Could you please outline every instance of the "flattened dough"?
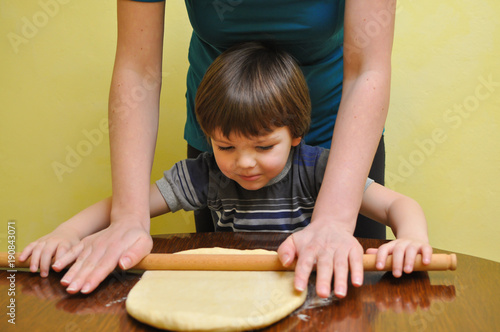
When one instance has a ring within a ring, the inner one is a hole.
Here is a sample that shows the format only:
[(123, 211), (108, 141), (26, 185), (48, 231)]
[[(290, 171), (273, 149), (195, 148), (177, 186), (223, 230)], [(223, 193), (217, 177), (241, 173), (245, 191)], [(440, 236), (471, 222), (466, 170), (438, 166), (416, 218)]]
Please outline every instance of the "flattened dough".
[[(126, 308), (129, 314), (141, 322), (163, 329), (183, 331), (238, 331), (261, 328), (278, 321), (288, 315), (303, 304), (308, 292), (296, 292), (293, 285), (294, 272), (254, 271), (147, 271), (136, 285), (131, 289), (126, 302)], [(216, 248), (205, 248), (185, 251), (181, 254), (276, 254), (276, 252), (264, 250), (243, 250)]]

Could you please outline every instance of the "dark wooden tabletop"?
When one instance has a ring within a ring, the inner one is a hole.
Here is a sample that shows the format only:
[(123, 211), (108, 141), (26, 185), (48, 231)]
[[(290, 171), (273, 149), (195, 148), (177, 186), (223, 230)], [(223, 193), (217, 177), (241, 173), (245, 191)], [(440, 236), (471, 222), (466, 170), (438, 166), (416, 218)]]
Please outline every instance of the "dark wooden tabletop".
[[(349, 286), (347, 298), (340, 300), (333, 297), (324, 301), (314, 294), (314, 274), (310, 281), (310, 293), (305, 304), (294, 313), (262, 331), (500, 331), (500, 263), (458, 253), (458, 267), (456, 271), (437, 271), (412, 273), (397, 279), (387, 272), (365, 272), (364, 286), (357, 288)], [(133, 319), (126, 314), (125, 303), (128, 292), (140, 278), (141, 273), (115, 271), (90, 295), (69, 295), (59, 282), (63, 274), (51, 272), (48, 278), (42, 278), (38, 275), (18, 270), (14, 273), (2, 270), (0, 274), (0, 330), (5, 331), (10, 327), (20, 331), (152, 331), (156, 330)], [(257, 248), (275, 250), (287, 235), (276, 233), (202, 233), (155, 236), (153, 252), (169, 253), (198, 247)], [(364, 248), (377, 247), (384, 242), (378, 240), (359, 239)], [(15, 313), (15, 327), (9, 321), (12, 317)]]

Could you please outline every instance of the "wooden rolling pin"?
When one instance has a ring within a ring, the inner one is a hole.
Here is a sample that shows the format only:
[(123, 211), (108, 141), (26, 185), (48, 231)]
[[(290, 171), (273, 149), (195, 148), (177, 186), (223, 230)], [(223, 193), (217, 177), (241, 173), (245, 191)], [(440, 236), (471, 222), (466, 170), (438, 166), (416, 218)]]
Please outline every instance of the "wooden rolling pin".
[[(295, 263), (288, 267), (283, 267), (277, 256), (278, 255), (244, 255), (212, 254), (150, 254), (131, 269), (138, 270), (212, 270), (235, 271), (279, 271), (294, 270)], [(430, 264), (426, 265), (422, 264), (421, 255), (417, 255), (414, 267), (414, 271), (434, 271), (455, 270), (457, 265), (457, 258), (455, 254), (433, 254)], [(25, 268), (29, 267), (29, 261), (21, 263), (17, 260), (18, 254), (16, 254), (16, 260), (13, 265), (9, 265), (9, 258), (7, 253), (0, 253), (0, 267), (13, 269), (18, 268)], [(365, 254), (363, 257), (363, 266), (365, 271), (381, 271), (375, 268), (375, 255)], [(382, 271), (392, 271), (392, 256), (388, 256), (386, 263)]]

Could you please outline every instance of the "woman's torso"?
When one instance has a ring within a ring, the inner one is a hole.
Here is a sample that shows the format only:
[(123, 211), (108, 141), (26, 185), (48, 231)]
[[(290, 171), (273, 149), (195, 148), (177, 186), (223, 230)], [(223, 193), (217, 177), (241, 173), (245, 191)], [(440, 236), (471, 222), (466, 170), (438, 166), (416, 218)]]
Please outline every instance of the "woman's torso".
[(188, 115), (185, 130), (185, 137), (189, 144), (200, 150), (210, 149), (197, 123), (194, 111), (194, 100), (197, 88), (207, 68), (217, 56), (234, 44), (256, 40), (273, 42), (294, 56), (303, 71), (309, 86), (312, 104), (312, 124), (306, 139), (307, 144), (329, 146), (341, 95), (343, 66), (342, 59), (344, 0), (186, 0), (186, 7), (193, 30), (189, 53), (190, 66), (187, 79), (187, 107)]

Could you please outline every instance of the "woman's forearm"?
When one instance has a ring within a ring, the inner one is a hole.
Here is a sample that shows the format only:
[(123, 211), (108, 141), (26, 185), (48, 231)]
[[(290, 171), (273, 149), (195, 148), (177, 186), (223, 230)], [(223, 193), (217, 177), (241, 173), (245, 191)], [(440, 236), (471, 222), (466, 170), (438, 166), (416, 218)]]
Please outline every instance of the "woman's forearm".
[(149, 191), (150, 177), (156, 142), (158, 126), (163, 41), (164, 17), (164, 3), (144, 4), (137, 2), (119, 0), (118, 5), (118, 38), (115, 62), (109, 100), (109, 129), (113, 195), (111, 215), (111, 222), (130, 219), (138, 220), (144, 223), (149, 221)]
[[(375, 0), (367, 2), (362, 0), (348, 0), (345, 5), (344, 30), (344, 68), (343, 91), (332, 141), (332, 145), (324, 179), (315, 209), (316, 220), (335, 220), (339, 226), (351, 232), (354, 231), (356, 219), (361, 202), (364, 184), (374, 157), (383, 129), (387, 114), (389, 103), (391, 68), (391, 56), (394, 31), (394, 16), (395, 0)], [(367, 43), (360, 45), (359, 32), (368, 29), (368, 24), (377, 24), (379, 29), (377, 34), (371, 34)], [(382, 12), (387, 19), (382, 24), (374, 19)]]
[(158, 110), (159, 90), (147, 92), (143, 100), (135, 101), (131, 100), (129, 105), (124, 99), (131, 95), (136, 86), (140, 86), (140, 78), (137, 74), (129, 72), (127, 73), (118, 73), (114, 76), (110, 96), (109, 120), (110, 126), (110, 146), (113, 198), (112, 220), (118, 220), (124, 215), (144, 216), (149, 214), (148, 207), (148, 193), (158, 125)]
[(389, 101), (390, 73), (368, 71), (354, 80), (345, 82), (343, 96), (333, 136), (332, 145), (323, 183), (319, 194), (314, 213), (318, 215), (335, 216), (334, 220), (338, 221), (348, 230), (354, 232), (355, 222), (361, 202), (365, 182), (384, 127)]

